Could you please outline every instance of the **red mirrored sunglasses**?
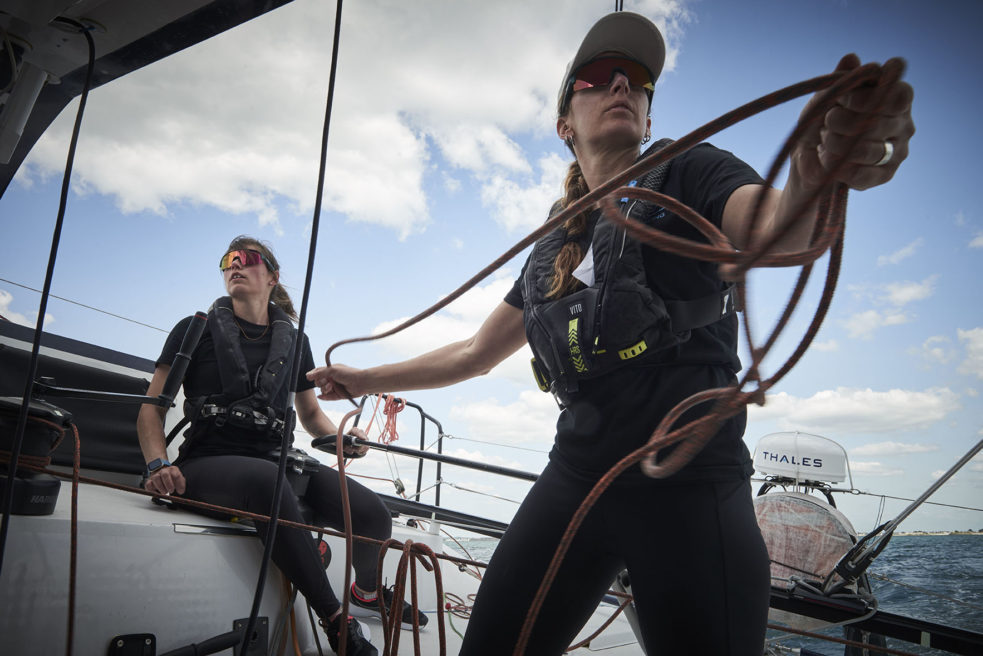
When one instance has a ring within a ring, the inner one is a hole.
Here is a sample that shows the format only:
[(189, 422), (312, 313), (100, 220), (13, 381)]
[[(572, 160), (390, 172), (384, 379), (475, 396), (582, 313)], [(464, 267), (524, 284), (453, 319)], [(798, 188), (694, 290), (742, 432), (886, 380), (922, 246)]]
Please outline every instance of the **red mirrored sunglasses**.
[(650, 100), (654, 89), (655, 80), (650, 71), (642, 64), (634, 60), (622, 57), (602, 57), (588, 62), (579, 68), (572, 74), (568, 83), (568, 90), (563, 107), (565, 111), (572, 93), (590, 88), (607, 86), (611, 83), (616, 73), (624, 74), (631, 86), (644, 88), (648, 92)]
[(235, 260), (238, 259), (242, 267), (247, 267), (262, 263), (265, 264), (269, 271), (275, 272), (276, 268), (272, 264), (261, 252), (253, 250), (244, 249), (230, 251), (223, 256), (220, 261), (220, 270), (224, 271), (230, 268)]

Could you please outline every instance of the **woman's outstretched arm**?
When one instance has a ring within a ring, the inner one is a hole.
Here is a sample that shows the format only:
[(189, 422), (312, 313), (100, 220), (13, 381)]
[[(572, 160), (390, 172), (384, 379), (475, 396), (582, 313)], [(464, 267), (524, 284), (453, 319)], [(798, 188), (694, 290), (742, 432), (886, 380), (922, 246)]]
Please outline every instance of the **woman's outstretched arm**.
[(486, 319), (477, 332), (471, 338), (450, 344), (405, 361), (363, 369), (358, 369), (343, 365), (334, 365), (316, 368), (306, 374), (320, 389), (319, 399), (336, 400), (362, 396), (368, 393), (406, 391), (442, 387), (484, 374), (520, 348), (526, 341), (521, 310), (502, 301)]

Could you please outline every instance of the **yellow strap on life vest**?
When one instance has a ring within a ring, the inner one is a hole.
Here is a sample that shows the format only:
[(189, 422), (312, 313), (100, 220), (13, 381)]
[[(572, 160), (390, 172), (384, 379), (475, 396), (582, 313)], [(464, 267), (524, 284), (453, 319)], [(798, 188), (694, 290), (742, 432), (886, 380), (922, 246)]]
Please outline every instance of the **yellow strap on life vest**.
[(587, 371), (587, 366), (584, 360), (579, 341), (579, 333), (578, 329), (579, 323), (579, 318), (574, 318), (569, 321), (568, 326), (568, 342), (571, 362), (576, 372), (581, 373)]
[(640, 355), (647, 350), (647, 345), (644, 339), (634, 345), (625, 349), (619, 350), (618, 353), (619, 359), (626, 360), (636, 357)]
[(531, 361), (531, 365), (536, 383), (542, 392), (550, 392), (550, 381), (545, 373), (540, 367), (536, 359), (532, 357)]

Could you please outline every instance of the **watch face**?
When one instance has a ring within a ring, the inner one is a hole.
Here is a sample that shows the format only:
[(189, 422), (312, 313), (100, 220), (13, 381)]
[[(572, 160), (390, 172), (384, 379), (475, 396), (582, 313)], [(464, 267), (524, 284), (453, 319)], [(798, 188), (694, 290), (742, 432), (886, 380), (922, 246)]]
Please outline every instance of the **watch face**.
[(147, 468), (148, 472), (153, 473), (165, 466), (169, 464), (169, 462), (160, 458), (158, 458), (148, 463)]

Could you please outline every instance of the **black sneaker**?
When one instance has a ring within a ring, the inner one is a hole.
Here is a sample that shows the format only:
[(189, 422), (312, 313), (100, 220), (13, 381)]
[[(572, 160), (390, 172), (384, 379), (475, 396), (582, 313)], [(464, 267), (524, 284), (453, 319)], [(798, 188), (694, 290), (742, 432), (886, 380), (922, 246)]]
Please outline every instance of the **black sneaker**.
[(378, 651), (363, 634), (361, 624), (350, 616), (344, 620), (345, 628), (340, 627), (344, 617), (340, 614), (333, 620), (321, 620), (321, 624), (327, 636), (330, 647), (337, 654), (339, 650), (340, 634), (341, 630), (347, 630), (346, 645), (346, 656), (378, 656)]
[[(381, 617), (378, 599), (367, 600), (359, 596), (353, 583), (351, 590), (351, 596), (349, 608), (352, 615), (359, 617)], [(404, 600), (400, 617), (402, 629), (413, 629), (413, 610), (411, 605)], [(383, 589), (383, 597), (387, 613), (391, 615), (394, 595), (392, 586)], [(418, 612), (418, 625), (421, 629), (426, 626), (429, 618), (422, 612)]]

